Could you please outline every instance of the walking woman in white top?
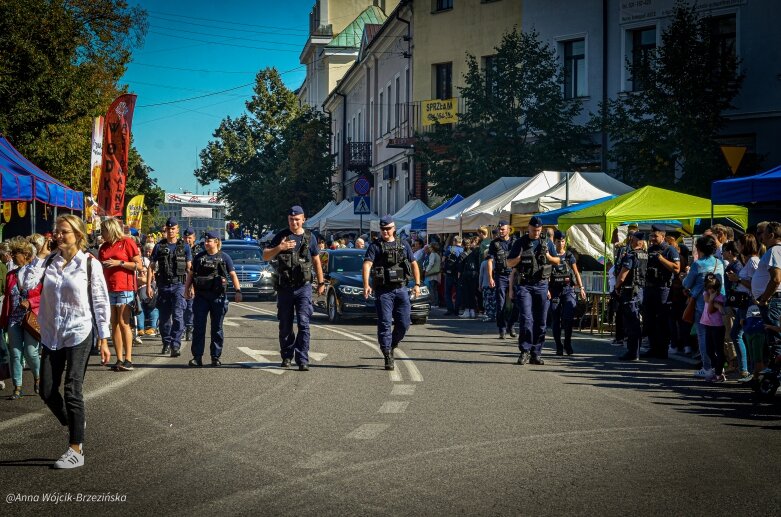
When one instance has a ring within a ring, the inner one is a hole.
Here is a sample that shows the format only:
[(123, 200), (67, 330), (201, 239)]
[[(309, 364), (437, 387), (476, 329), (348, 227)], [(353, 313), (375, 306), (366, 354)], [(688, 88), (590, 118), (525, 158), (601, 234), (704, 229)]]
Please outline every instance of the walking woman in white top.
[[(83, 466), (84, 460), (85, 407), (82, 388), (93, 341), (93, 333), (97, 331), (98, 345), (103, 366), (108, 364), (111, 356), (107, 342), (109, 334), (110, 309), (108, 292), (100, 263), (86, 253), (86, 230), (83, 220), (69, 214), (57, 217), (54, 235), (57, 246), (56, 254), (44, 272), (39, 311), (42, 351), (40, 379), (40, 396), (62, 425), (69, 428), (69, 447), (59, 460), (54, 464), (54, 468), (73, 468)], [(64, 387), (64, 398), (60, 391), (61, 383)]]

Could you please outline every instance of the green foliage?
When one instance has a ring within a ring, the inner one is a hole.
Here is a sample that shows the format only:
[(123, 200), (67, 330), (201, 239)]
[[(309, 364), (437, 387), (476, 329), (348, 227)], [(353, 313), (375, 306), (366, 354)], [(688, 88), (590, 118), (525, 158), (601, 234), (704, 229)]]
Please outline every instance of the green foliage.
[[(129, 7), (125, 0), (25, 0), (0, 2), (0, 129), (24, 155), (48, 173), (76, 190), (89, 191), (89, 169), (92, 120), (95, 116), (104, 115), (110, 104), (123, 91), (116, 85), (130, 59), (131, 49), (140, 44), (146, 31), (146, 15), (139, 7)], [(147, 180), (142, 178), (137, 182), (142, 186)]]
[(323, 115), (308, 108), (300, 106), (294, 93), (285, 87), (276, 69), (268, 68), (257, 73), (254, 96), (246, 103), (248, 112), (237, 119), (225, 118), (213, 134), (214, 138), (200, 154), (202, 166), (194, 172), (201, 184), (220, 181), (220, 196), (229, 203), (232, 218), (241, 221), (242, 225), (254, 227), (258, 231), (265, 227), (280, 227), (286, 225), (286, 211), (291, 205), (300, 204), (312, 214), (332, 198), (331, 182), (332, 162), (329, 152), (330, 133), (327, 120)]
[(142, 225), (142, 230), (146, 231), (150, 228), (155, 226), (154, 222), (158, 215), (158, 207), (164, 200), (165, 193), (163, 189), (158, 186), (156, 181), (150, 174), (155, 171), (144, 162), (134, 146), (130, 147), (128, 159), (128, 178), (125, 195), (126, 203), (135, 196), (143, 194), (145, 207), (143, 212)]
[(504, 35), (496, 51), (493, 68), (489, 74), (491, 84), (487, 84), (486, 74), (474, 56), (467, 55), (468, 70), (465, 76), (465, 87), (459, 88), (466, 105), (466, 113), (461, 114), (456, 128), (438, 125), (433, 133), (419, 136), (417, 155), (429, 169), (429, 180), (433, 194), (447, 197), (457, 194), (468, 195), (502, 176), (531, 176), (545, 169), (572, 170), (585, 154), (587, 141), (585, 128), (572, 122), (582, 109), (580, 101), (565, 99), (562, 90), (562, 71), (553, 49), (541, 42), (536, 32), (523, 33), (515, 29)]
[(708, 18), (699, 16), (694, 6), (678, 1), (675, 6), (671, 22), (662, 35), (662, 45), (648, 54), (648, 66), (626, 65), (631, 77), (646, 87), (642, 91), (624, 94), (604, 106), (606, 118), (594, 117), (595, 127), (604, 124), (612, 141), (609, 157), (617, 166), (617, 173), (625, 182), (640, 186), (649, 184), (660, 186), (675, 185), (676, 190), (709, 196), (711, 181), (727, 176), (729, 170), (720, 150), (717, 137), (725, 122), (722, 113), (731, 107), (743, 81), (743, 75), (738, 73), (738, 62), (733, 49), (717, 49)]

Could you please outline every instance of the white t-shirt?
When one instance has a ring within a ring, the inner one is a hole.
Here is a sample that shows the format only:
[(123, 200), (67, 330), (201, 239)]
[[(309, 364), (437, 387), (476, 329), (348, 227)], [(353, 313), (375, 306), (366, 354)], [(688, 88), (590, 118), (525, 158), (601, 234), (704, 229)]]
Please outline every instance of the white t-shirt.
[[(759, 257), (755, 256), (749, 257), (749, 259), (740, 271), (739, 270), (738, 276), (739, 280), (751, 280), (757, 269), (759, 262)], [(750, 291), (743, 285), (741, 283), (737, 290), (740, 292), (748, 293)]]
[[(766, 251), (766, 252), (759, 261), (757, 269), (751, 279), (752, 281), (751, 286), (752, 294), (756, 297), (761, 295), (765, 290), (770, 280), (770, 268), (774, 268), (781, 269), (781, 245), (776, 245)], [(781, 292), (781, 284), (776, 288), (776, 292)]]

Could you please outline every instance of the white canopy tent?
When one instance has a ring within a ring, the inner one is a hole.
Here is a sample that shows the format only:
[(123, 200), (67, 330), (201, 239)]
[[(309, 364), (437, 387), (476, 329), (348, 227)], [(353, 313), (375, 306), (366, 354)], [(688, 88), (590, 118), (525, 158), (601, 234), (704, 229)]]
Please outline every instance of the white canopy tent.
[(571, 205), (605, 197), (611, 194), (618, 195), (624, 194), (633, 190), (631, 187), (617, 180), (602, 172), (583, 173), (573, 172), (545, 192), (538, 193), (522, 199), (516, 199), (511, 204), (511, 214), (534, 214), (558, 209), (564, 207), (566, 200)]
[[(354, 214), (354, 209), (353, 202), (349, 200), (343, 200), (337, 207), (320, 219), (320, 232), (327, 230), (331, 231), (344, 230), (353, 230), (358, 231), (361, 224), (361, 216)], [(363, 214), (362, 220), (363, 228), (368, 230), (371, 221), (379, 219), (377, 214)]]
[[(432, 211), (425, 203), (417, 199), (409, 201), (392, 216), (394, 220), (395, 226), (399, 231), (405, 226), (410, 224), (413, 219)], [(379, 231), (379, 220), (375, 219), (371, 221), (370, 227), (371, 231)]]
[(323, 208), (314, 215), (307, 218), (303, 226), (307, 229), (311, 230), (315, 230), (319, 229), (319, 221), (327, 214), (337, 206), (336, 202), (332, 200), (327, 203)]

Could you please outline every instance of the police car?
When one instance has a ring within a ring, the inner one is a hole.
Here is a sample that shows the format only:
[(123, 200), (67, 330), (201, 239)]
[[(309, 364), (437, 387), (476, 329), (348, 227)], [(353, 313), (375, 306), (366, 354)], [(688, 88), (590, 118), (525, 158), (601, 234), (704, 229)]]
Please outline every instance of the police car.
[[(263, 260), (261, 249), (255, 244), (224, 244), (220, 250), (231, 257), (239, 281), (243, 296), (270, 297), (275, 296), (274, 279), (276, 274), (271, 264)], [(228, 282), (228, 293), (232, 296), (234, 288), (232, 282)]]
[[(375, 301), (372, 295), (367, 301), (363, 295), (362, 267), (365, 253), (364, 249), (339, 249), (322, 251), (320, 255), (326, 287), (323, 295), (318, 295), (316, 285), (313, 285), (313, 303), (315, 311), (326, 314), (329, 322), (334, 323), (344, 318), (376, 317)], [(411, 319), (414, 324), (422, 324), (426, 322), (430, 311), (430, 294), (427, 286), (421, 286), (419, 298), (410, 298), (411, 306)], [(414, 280), (410, 280), (408, 286), (411, 290), (414, 285)]]

